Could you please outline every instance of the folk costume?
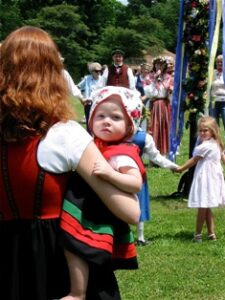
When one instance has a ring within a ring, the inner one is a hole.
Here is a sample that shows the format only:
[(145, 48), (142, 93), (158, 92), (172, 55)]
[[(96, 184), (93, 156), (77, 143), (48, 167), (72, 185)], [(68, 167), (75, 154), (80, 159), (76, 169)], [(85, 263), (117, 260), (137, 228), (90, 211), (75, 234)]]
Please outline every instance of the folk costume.
[[(134, 90), (135, 90), (135, 78), (132, 70), (128, 65), (124, 64), (122, 59), (120, 62), (119, 62), (113, 59), (114, 60), (113, 64), (105, 69), (102, 75), (102, 87), (107, 86), (116, 86), (128, 88)], [(124, 52), (120, 49), (116, 49), (112, 51), (112, 58), (115, 54), (119, 54), (122, 58), (124, 56)]]
[[(155, 75), (155, 80), (150, 83), (150, 85), (146, 86), (145, 90), (145, 94), (150, 100), (150, 110), (151, 112), (150, 127), (149, 129), (152, 135), (155, 142), (156, 146), (160, 153), (164, 155), (168, 154), (169, 150), (169, 142), (170, 116), (170, 103), (169, 96), (172, 89), (173, 84), (173, 80), (172, 76), (164, 72), (164, 73), (159, 76)], [(156, 58), (154, 64), (158, 61), (166, 64), (166, 60), (162, 58)]]
[[(138, 266), (133, 236), (128, 224), (120, 220), (109, 211), (99, 199), (99, 198), (83, 180), (76, 174), (74, 174), (79, 187), (79, 190), (71, 184), (65, 197), (61, 218), (62, 238), (62, 243), (67, 250), (81, 257), (88, 262), (90, 275), (88, 285), (93, 284), (93, 276), (96, 293), (96, 298), (91, 295), (87, 295), (87, 300), (108, 299), (120, 299), (119, 290), (113, 272), (116, 269), (136, 269)], [(145, 170), (140, 158), (138, 147), (131, 143), (107, 143), (95, 138), (95, 142), (98, 147), (105, 158), (117, 169), (117, 165), (121, 166), (121, 158), (128, 158), (122, 163), (126, 166), (135, 166), (139, 168), (144, 179), (145, 177)], [(120, 96), (127, 115), (132, 119), (133, 132), (135, 124), (140, 117), (141, 105), (141, 101), (132, 100), (134, 93), (125, 88), (105, 87), (93, 95), (93, 103), (90, 114), (89, 125), (92, 129), (92, 118), (98, 104), (106, 100), (110, 96), (115, 94)], [(94, 276), (97, 271), (98, 277)], [(130, 165), (130, 158), (133, 162)]]
[(212, 96), (211, 94), (212, 98), (210, 105), (211, 105), (210, 114), (211, 115), (217, 120), (218, 125), (220, 125), (220, 119), (221, 117), (222, 121), (224, 129), (225, 129), (225, 87), (222, 67), (223, 59), (222, 55), (218, 55), (216, 59), (216, 63), (217, 67), (214, 71), (214, 78), (212, 84), (212, 91), (211, 89)]
[(1, 236), (0, 259), (0, 276), (1, 298), (9, 300), (19, 300), (23, 299), (42, 300), (59, 299), (69, 292), (69, 274), (63, 250), (59, 243), (59, 219), (61, 211), (62, 201), (72, 168), (76, 169), (83, 152), (92, 139), (80, 125), (73, 121), (69, 121), (65, 123), (58, 122), (50, 128), (45, 138), (40, 141), (38, 137), (28, 138), (24, 143), (9, 143), (1, 142), (0, 147), (0, 232)]
[(108, 74), (107, 85), (114, 86), (122, 86), (128, 88), (129, 88), (129, 83), (127, 71), (128, 71), (128, 66), (123, 64), (122, 66), (117, 66), (113, 65), (108, 68)]
[[(139, 128), (136, 133), (133, 137), (132, 142), (138, 146), (140, 150), (140, 155), (145, 157), (157, 165), (163, 168), (174, 169), (178, 166), (169, 160), (162, 156), (159, 151), (156, 147), (152, 136), (147, 133), (140, 128)], [(139, 223), (137, 226), (137, 245), (145, 245), (146, 241), (144, 235), (144, 222), (149, 221), (151, 217), (151, 213), (150, 206), (151, 200), (148, 182), (147, 183), (147, 176), (143, 183), (141, 191), (137, 195), (140, 203), (141, 213)]]
[[(150, 218), (150, 197), (148, 184), (147, 179), (146, 177), (145, 180), (143, 182), (142, 188), (140, 192), (137, 193), (141, 210), (140, 221), (140, 222), (149, 220)], [(146, 132), (141, 130), (138, 130), (134, 136), (132, 140), (132, 142), (138, 146), (140, 150), (140, 156), (142, 156), (145, 145), (146, 136)]]

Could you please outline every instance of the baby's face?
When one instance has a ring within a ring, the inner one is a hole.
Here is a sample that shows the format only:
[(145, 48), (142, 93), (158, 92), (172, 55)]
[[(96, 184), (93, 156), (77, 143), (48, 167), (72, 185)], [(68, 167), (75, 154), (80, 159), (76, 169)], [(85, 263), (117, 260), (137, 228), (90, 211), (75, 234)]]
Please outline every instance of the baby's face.
[(92, 124), (92, 131), (94, 136), (106, 142), (114, 142), (123, 140), (127, 135), (129, 128), (130, 123), (128, 117), (124, 111), (121, 103), (117, 100), (112, 99), (104, 101), (98, 105), (94, 113)]

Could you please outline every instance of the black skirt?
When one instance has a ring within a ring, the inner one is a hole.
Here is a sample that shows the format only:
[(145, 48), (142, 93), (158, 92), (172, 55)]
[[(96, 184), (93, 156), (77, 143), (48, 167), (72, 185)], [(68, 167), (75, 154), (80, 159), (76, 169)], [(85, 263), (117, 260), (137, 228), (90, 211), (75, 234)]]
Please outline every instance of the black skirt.
[[(46, 300), (59, 299), (68, 294), (70, 290), (70, 285), (68, 269), (62, 246), (60, 246), (58, 241), (59, 233), (59, 219), (52, 219), (50, 220), (21, 220), (0, 222), (0, 235), (1, 239), (0, 252), (0, 299), (9, 300), (23, 300), (27, 299), (38, 300)], [(118, 285), (111, 264), (96, 268), (96, 264), (90, 264), (90, 273), (87, 291), (87, 300), (121, 300)]]
[(0, 235), (1, 239), (0, 252), (0, 299), (11, 300), (22, 300), (26, 299), (39, 300), (47, 300), (58, 299), (68, 294), (69, 290), (69, 277), (67, 265), (62, 247), (58, 244), (59, 228), (59, 219), (52, 219), (50, 220), (26, 220), (4, 221), (0, 221)]

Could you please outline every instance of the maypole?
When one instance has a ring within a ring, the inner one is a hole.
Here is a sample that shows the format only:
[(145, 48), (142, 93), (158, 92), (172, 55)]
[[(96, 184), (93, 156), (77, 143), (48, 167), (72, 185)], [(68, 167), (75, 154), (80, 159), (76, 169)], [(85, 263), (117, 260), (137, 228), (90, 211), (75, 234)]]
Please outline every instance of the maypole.
[[(170, 152), (170, 158), (174, 161), (177, 147), (181, 140), (184, 123), (184, 112), (188, 110), (188, 120), (186, 125), (190, 132), (189, 143), (189, 156), (191, 157), (194, 146), (196, 142), (197, 128), (197, 121), (199, 117), (205, 113), (207, 98), (208, 66), (209, 60), (209, 12), (210, 0), (180, 0), (180, 12), (177, 48), (178, 57), (176, 57), (175, 74), (175, 83), (172, 104), (172, 122), (170, 136), (170, 143), (171, 147)], [(178, 187), (178, 194), (187, 195), (192, 181), (193, 169), (191, 169), (183, 175)]]

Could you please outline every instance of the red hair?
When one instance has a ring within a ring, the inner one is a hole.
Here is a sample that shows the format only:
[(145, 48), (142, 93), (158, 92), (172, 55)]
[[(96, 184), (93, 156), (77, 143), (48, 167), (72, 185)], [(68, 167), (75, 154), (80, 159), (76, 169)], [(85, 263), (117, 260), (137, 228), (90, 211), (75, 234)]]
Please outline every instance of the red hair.
[(72, 110), (69, 105), (67, 84), (62, 73), (63, 65), (60, 60), (57, 47), (48, 33), (41, 29), (35, 27), (25, 26), (12, 32), (1, 45), (0, 52), (0, 135), (6, 141), (18, 141), (30, 136), (39, 135), (43, 137), (54, 122), (59, 121), (66, 121), (72, 117)]

